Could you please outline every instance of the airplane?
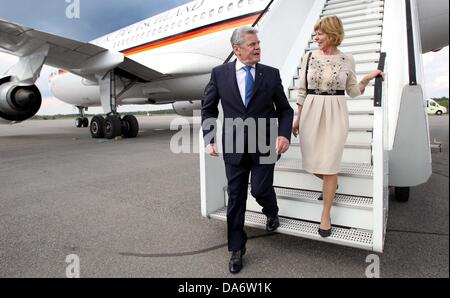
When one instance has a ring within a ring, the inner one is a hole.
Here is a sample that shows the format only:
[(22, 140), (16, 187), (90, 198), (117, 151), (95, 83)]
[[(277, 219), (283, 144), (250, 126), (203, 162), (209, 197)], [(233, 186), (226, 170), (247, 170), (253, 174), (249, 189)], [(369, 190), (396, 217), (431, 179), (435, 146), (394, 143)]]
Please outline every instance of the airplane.
[(83, 112), (87, 107), (102, 106), (106, 116), (98, 115), (93, 117), (90, 124), (91, 137), (98, 138), (106, 137), (110, 139), (120, 135), (131, 138), (137, 137), (139, 127), (136, 118), (131, 115), (120, 116), (117, 112), (117, 105), (136, 104), (161, 104), (172, 103), (175, 111), (183, 115), (191, 115), (194, 109), (199, 109), (204, 87), (209, 79), (209, 73), (213, 67), (220, 65), (231, 52), (231, 48), (227, 43), (231, 30), (242, 25), (252, 25), (266, 5), (266, 1), (215, 1), (197, 0), (162, 13), (96, 39), (89, 43), (85, 43), (42, 32), (9, 22), (0, 20), (0, 51), (19, 56), (21, 60), (0, 79), (0, 117), (9, 122), (23, 121), (31, 117), (39, 110), (41, 99), (39, 91), (34, 84), (38, 77), (43, 64), (59, 68), (58, 72), (49, 79), (51, 93), (57, 98), (79, 108), (80, 116), (76, 122), (77, 127), (88, 126), (88, 121)]
[[(111, 139), (121, 135), (131, 138), (138, 136), (139, 125), (135, 116), (118, 114), (116, 106), (130, 104), (172, 104), (177, 113), (187, 115), (200, 108), (205, 86), (209, 81), (211, 69), (234, 58), (229, 41), (232, 30), (245, 24), (259, 28), (263, 52), (262, 62), (278, 68), (291, 106), (296, 107), (300, 62), (305, 52), (317, 50), (312, 29), (319, 18), (329, 15), (338, 15), (343, 21), (346, 37), (340, 48), (345, 53), (353, 54), (359, 79), (376, 67), (386, 67), (386, 81), (379, 79), (366, 88), (365, 94), (355, 99), (347, 98), (349, 117), (349, 134), (345, 146), (337, 200), (333, 210), (333, 224), (338, 226), (329, 239), (321, 239), (316, 232), (320, 206), (317, 199), (323, 188), (318, 178), (303, 171), (298, 140), (292, 138), (292, 144), (275, 167), (274, 182), (282, 220), (278, 232), (306, 238), (381, 252), (383, 251), (389, 203), (389, 187), (395, 187), (395, 196), (398, 201), (408, 202), (410, 188), (426, 182), (432, 174), (429, 129), (424, 105), (422, 53), (438, 50), (448, 45), (449, 3), (444, 0), (196, 0), (86, 43), (35, 30), (0, 19), (0, 51), (18, 56), (20, 61), (0, 78), (0, 119), (7, 123), (26, 121), (38, 111), (42, 100), (35, 82), (44, 64), (61, 69), (50, 80), (51, 92), (58, 98), (79, 108), (78, 126), (90, 126), (91, 137)], [(223, 161), (209, 157), (204, 151), (203, 138), (199, 138), (201, 205), (202, 216), (226, 221), (226, 181)], [(246, 225), (264, 228), (264, 218), (255, 200), (248, 200)], [(83, 114), (84, 108), (101, 105), (106, 116), (95, 115), (89, 124)], [(217, 140), (221, 140), (219, 128)]]
[[(265, 9), (275, 1), (261, 0), (196, 0), (159, 14), (86, 43), (39, 31), (0, 19), (0, 51), (20, 57), (19, 62), (0, 77), (0, 122), (5, 123), (15, 123), (27, 120), (37, 113), (43, 100), (35, 83), (44, 64), (61, 69), (49, 78), (50, 90), (55, 97), (78, 108), (80, 115), (76, 120), (76, 127), (88, 127), (89, 123), (83, 112), (89, 107), (102, 106), (105, 115), (95, 115), (90, 123), (90, 131), (93, 138), (136, 137), (139, 130), (137, 119), (131, 115), (120, 116), (117, 110), (118, 105), (137, 104), (163, 104), (172, 103), (175, 111), (182, 115), (192, 115), (193, 111), (200, 108), (204, 87), (208, 82), (211, 69), (229, 60), (231, 49), (228, 41), (232, 30), (240, 26), (253, 25), (264, 16)], [(439, 27), (448, 30), (448, 3), (443, 0), (426, 1), (420, 0), (418, 4), (421, 15), (422, 46), (425, 53), (448, 45), (448, 34), (434, 29)]]

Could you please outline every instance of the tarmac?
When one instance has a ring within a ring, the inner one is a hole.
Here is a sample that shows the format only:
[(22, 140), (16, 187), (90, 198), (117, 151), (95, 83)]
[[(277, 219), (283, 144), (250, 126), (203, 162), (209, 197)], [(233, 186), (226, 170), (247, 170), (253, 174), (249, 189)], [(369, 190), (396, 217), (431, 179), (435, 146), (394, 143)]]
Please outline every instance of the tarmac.
[[(268, 234), (262, 230), (247, 228), (249, 238), (243, 269), (236, 277), (228, 272), (229, 255), (226, 245), (226, 222), (201, 217), (200, 208), (199, 156), (195, 153), (175, 154), (170, 150), (170, 140), (178, 132), (170, 129), (170, 122), (178, 116), (139, 117), (141, 131), (138, 138), (107, 141), (92, 139), (87, 128), (74, 128), (74, 120), (31, 120), (12, 126), (0, 125), (0, 278), (29, 278), (36, 277), (65, 278), (72, 255), (79, 256), (80, 277), (169, 278), (311, 278), (320, 277), (343, 278), (365, 278), (371, 252), (280, 234)], [(409, 202), (400, 204), (391, 198), (384, 254), (378, 254), (380, 261), (380, 277), (434, 277), (449, 278), (449, 120), (448, 116), (430, 116), (431, 140), (442, 142), (442, 151), (432, 149), (433, 173), (428, 183), (412, 188)], [(191, 124), (186, 127), (197, 133), (199, 127), (196, 121), (189, 120)]]

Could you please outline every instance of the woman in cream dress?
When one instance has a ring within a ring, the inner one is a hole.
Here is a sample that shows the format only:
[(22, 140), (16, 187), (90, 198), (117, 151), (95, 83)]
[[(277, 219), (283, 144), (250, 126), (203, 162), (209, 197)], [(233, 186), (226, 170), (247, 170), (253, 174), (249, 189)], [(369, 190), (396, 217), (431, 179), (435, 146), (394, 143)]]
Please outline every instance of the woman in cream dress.
[[(300, 88), (298, 102), (298, 114), (293, 126), (293, 136), (299, 135), (304, 170), (318, 177), (323, 179), (323, 209), (318, 233), (323, 237), (331, 236), (331, 218), (330, 214), (337, 187), (337, 176), (340, 171), (342, 157), (348, 133), (349, 123), (347, 105), (345, 97), (345, 92), (352, 97), (360, 96), (364, 92), (365, 88), (372, 79), (380, 75), (384, 77), (382, 71), (376, 70), (364, 77), (361, 82), (357, 82), (354, 57), (350, 54), (344, 54), (337, 49), (344, 38), (344, 32), (341, 20), (336, 15), (320, 20), (315, 26), (315, 40), (318, 44), (319, 50), (308, 54), (303, 57), (300, 76)], [(309, 57), (308, 73), (306, 78), (306, 72), (308, 57)]]

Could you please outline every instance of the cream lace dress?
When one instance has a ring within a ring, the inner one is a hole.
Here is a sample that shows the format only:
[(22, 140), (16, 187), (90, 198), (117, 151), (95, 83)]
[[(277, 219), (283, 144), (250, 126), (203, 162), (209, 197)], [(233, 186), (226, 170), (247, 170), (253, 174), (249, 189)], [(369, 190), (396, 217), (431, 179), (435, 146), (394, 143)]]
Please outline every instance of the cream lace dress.
[[(300, 127), (299, 134), (302, 157), (303, 169), (312, 174), (333, 175), (340, 173), (341, 162), (349, 126), (348, 111), (345, 96), (333, 95), (327, 95), (307, 94), (305, 77), (307, 58), (307, 53), (302, 60), (300, 79), (300, 89), (297, 103), (303, 107), (300, 119)], [(308, 89), (332, 93), (336, 90), (345, 90), (349, 96), (354, 97), (361, 95), (356, 78), (354, 56), (340, 52), (335, 55), (324, 55), (317, 51), (311, 55), (308, 73)]]

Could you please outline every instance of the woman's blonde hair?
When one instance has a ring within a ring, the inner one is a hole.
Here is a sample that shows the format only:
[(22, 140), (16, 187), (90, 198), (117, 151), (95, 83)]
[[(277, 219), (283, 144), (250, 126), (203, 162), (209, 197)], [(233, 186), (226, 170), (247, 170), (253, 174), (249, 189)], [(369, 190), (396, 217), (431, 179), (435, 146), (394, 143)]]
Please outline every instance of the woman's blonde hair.
[(337, 16), (331, 16), (322, 19), (318, 21), (314, 27), (314, 31), (318, 31), (319, 30), (326, 34), (328, 37), (330, 42), (335, 46), (339, 46), (342, 42), (345, 34), (342, 22)]

